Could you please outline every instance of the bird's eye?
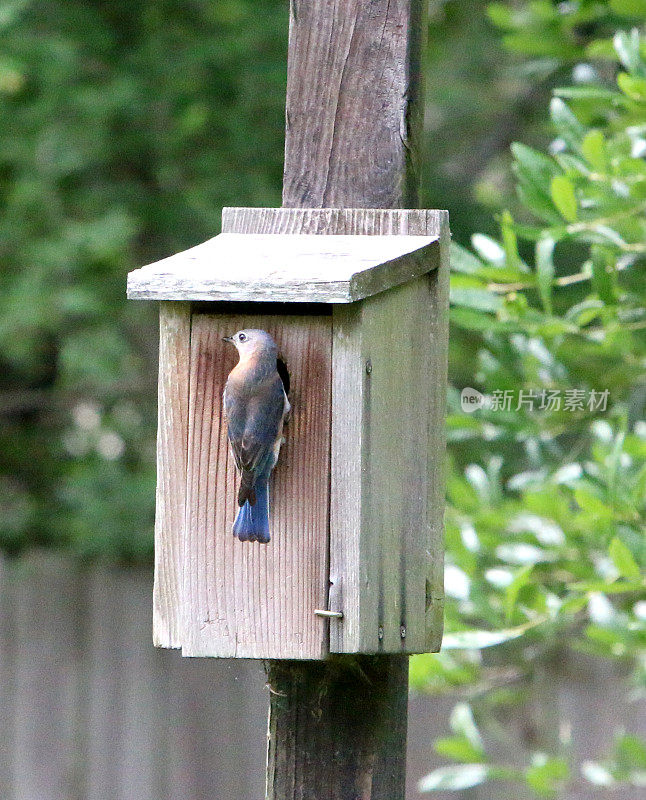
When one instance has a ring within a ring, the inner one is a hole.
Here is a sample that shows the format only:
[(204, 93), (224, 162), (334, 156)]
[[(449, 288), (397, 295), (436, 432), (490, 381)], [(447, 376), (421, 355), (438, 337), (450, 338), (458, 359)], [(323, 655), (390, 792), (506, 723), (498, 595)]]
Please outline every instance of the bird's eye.
[(247, 340), (247, 336), (243, 333), (240, 333), (238, 337), (240, 342), (243, 342)]

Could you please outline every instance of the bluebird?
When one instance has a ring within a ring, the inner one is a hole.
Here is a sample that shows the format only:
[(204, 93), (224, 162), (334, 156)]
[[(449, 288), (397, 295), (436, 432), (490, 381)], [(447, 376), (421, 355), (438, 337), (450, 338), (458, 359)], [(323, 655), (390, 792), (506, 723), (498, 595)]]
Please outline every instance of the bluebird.
[(223, 394), (224, 407), (228, 426), (228, 437), (236, 465), (241, 474), (238, 502), (239, 508), (233, 527), (233, 534), (241, 541), (270, 542), (268, 478), (277, 461), (281, 444), (283, 425), (290, 411), (290, 405), (287, 398), (283, 364), (278, 361), (276, 344), (270, 335), (263, 330), (247, 329), (222, 339), (235, 345), (239, 355), (239, 362), (229, 374)]

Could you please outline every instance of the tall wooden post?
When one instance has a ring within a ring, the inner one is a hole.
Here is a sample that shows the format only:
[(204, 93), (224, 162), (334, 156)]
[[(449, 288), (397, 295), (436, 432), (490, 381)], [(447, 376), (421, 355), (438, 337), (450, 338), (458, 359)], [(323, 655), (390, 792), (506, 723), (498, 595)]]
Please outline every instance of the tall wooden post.
[[(291, 7), (286, 114), (286, 143), (283, 200), (284, 207), (409, 208), (417, 206), (419, 134), (422, 120), (421, 93), (421, 61), (425, 31), (424, 0), (292, 0)], [(272, 661), (269, 666), (270, 710), (267, 793), (269, 800), (398, 800), (404, 798), (408, 678), (407, 655), (337, 656), (322, 662)]]

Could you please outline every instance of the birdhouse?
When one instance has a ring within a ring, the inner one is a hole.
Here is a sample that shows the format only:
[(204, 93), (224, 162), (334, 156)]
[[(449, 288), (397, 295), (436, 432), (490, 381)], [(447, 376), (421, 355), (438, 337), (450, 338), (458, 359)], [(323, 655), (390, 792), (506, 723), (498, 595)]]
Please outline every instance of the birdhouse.
[[(159, 404), (155, 541), (154, 639), (157, 646), (181, 648), (184, 655), (276, 659), (321, 659), (329, 653), (418, 653), (440, 649), (443, 597), (444, 424), (446, 381), (448, 296), (448, 215), (444, 211), (349, 209), (231, 209), (224, 209), (221, 234), (201, 245), (129, 273), (128, 298), (160, 301)], [(245, 328), (263, 328), (275, 339), (292, 409), (280, 456), (270, 480), (270, 543), (241, 542), (232, 535), (239, 478), (228, 443), (222, 396), (227, 376), (238, 360), (235, 350), (221, 339)]]

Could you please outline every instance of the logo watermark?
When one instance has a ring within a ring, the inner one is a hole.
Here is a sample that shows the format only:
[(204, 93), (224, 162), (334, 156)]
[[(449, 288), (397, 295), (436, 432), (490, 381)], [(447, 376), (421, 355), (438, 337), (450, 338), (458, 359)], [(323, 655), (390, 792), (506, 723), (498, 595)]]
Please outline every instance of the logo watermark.
[(473, 388), (469, 387), (462, 388), (461, 397), (461, 406), (463, 411), (467, 413), (471, 413), (478, 409), (483, 407), (485, 403), (485, 395)]
[(494, 411), (519, 411), (523, 409), (531, 411), (565, 411), (574, 412), (578, 411), (603, 412), (607, 410), (610, 390), (558, 389), (496, 390), (486, 395), (471, 387), (465, 387), (461, 393), (461, 407), (463, 412), (470, 413), (482, 408)]

